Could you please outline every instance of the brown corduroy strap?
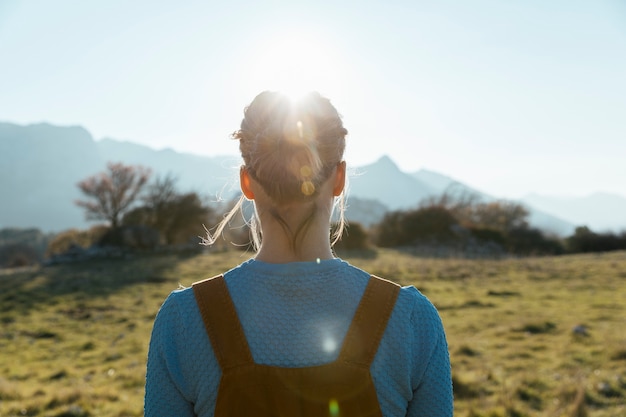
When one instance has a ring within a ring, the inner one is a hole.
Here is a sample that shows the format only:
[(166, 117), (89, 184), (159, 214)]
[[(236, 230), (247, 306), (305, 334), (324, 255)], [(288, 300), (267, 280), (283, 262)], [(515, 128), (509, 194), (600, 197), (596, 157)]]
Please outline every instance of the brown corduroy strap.
[[(219, 275), (193, 284), (194, 293), (209, 337), (222, 370), (253, 363), (252, 356), (240, 322), (223, 276)], [(392, 282), (372, 275), (358, 306), (353, 320), (347, 333), (338, 360), (369, 367), (373, 360), (399, 292), (400, 286)]]
[(400, 289), (399, 285), (372, 275), (365, 290), (343, 344), (339, 359), (344, 361), (369, 367), (372, 362), (392, 311)]
[(254, 363), (241, 325), (224, 279), (222, 275), (217, 276), (192, 284), (195, 297), (204, 323), (218, 361), (222, 370)]
[(323, 365), (298, 368), (283, 368), (257, 364), (253, 362), (247, 342), (223, 277), (219, 276), (192, 285), (202, 315), (205, 326), (222, 371), (214, 412), (215, 417), (318, 417), (322, 416), (363, 417), (382, 417), (373, 380), (369, 368), (374, 357), (392, 311), (400, 288), (397, 284), (372, 276), (361, 299), (337, 360)]

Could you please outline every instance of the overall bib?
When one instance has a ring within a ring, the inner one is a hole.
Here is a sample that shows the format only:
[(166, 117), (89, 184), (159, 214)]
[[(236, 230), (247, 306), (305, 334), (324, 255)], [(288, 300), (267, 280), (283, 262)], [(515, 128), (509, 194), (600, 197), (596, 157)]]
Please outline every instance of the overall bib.
[(347, 333), (338, 358), (333, 362), (324, 365), (294, 368), (273, 367), (254, 363), (250, 350), (223, 276), (222, 275), (193, 284), (193, 290), (211, 343), (222, 372), (218, 390), (215, 412), (216, 417), (382, 417), (373, 381), (369, 370), (390, 316), (400, 289), (399, 285), (372, 275)]

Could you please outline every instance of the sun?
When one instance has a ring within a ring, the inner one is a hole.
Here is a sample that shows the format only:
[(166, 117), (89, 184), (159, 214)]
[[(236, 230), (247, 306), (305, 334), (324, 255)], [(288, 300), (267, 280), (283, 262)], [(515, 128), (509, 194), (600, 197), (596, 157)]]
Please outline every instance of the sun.
[(337, 84), (341, 77), (342, 67), (338, 55), (334, 49), (332, 43), (325, 41), (322, 36), (288, 31), (281, 35), (276, 35), (258, 42), (252, 58), (248, 64), (245, 77), (256, 90), (271, 90), (280, 91), (294, 98), (301, 96), (311, 91), (317, 91), (327, 94), (331, 94), (337, 90)]

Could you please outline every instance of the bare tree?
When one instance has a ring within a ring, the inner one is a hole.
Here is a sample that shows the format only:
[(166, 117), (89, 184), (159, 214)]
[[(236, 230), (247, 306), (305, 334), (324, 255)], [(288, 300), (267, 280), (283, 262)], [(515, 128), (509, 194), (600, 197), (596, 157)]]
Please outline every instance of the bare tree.
[(487, 202), (484, 201), (479, 194), (466, 191), (462, 188), (456, 189), (449, 187), (443, 194), (429, 198), (421, 204), (421, 208), (434, 207), (442, 207), (448, 210), (463, 225), (497, 230), (505, 233), (515, 229), (523, 229), (528, 227), (527, 219), (529, 214), (528, 210), (521, 204), (515, 202), (504, 200), (498, 200)]
[(149, 179), (150, 173), (149, 169), (139, 165), (135, 166), (109, 162), (107, 166), (107, 171), (92, 176), (76, 184), (89, 200), (78, 200), (74, 203), (86, 210), (86, 220), (104, 220), (109, 222), (112, 228), (117, 228), (121, 217), (138, 198), (140, 192)]
[(527, 219), (529, 212), (523, 205), (510, 201), (502, 200), (476, 205), (473, 209), (470, 215), (470, 222), (480, 227), (489, 228), (506, 233), (516, 229), (524, 229), (528, 227)]
[(446, 188), (442, 194), (429, 197), (420, 204), (420, 208), (435, 207), (442, 207), (446, 209), (456, 217), (459, 221), (463, 222), (469, 218), (474, 208), (478, 205), (482, 204), (482, 198), (478, 193), (470, 191), (458, 184), (454, 183)]
[(157, 228), (167, 228), (166, 222), (170, 221), (166, 212), (168, 207), (172, 205), (179, 197), (179, 193), (176, 187), (179, 178), (169, 172), (166, 176), (158, 176), (154, 179), (153, 183), (148, 185), (145, 193), (142, 199), (144, 206), (149, 209), (153, 217), (152, 221)]

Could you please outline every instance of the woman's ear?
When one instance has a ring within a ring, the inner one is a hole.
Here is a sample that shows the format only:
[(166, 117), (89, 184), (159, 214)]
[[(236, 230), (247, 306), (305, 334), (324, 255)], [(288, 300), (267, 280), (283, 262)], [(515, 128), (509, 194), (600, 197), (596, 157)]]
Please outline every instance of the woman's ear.
[(254, 200), (254, 194), (252, 190), (250, 174), (249, 173), (245, 166), (242, 166), (240, 170), (240, 186), (243, 193), (245, 197), (249, 200)]
[(346, 174), (346, 163), (347, 162), (343, 161), (338, 164), (336, 169), (335, 180), (333, 190), (333, 196), (340, 196), (343, 191), (345, 186)]

